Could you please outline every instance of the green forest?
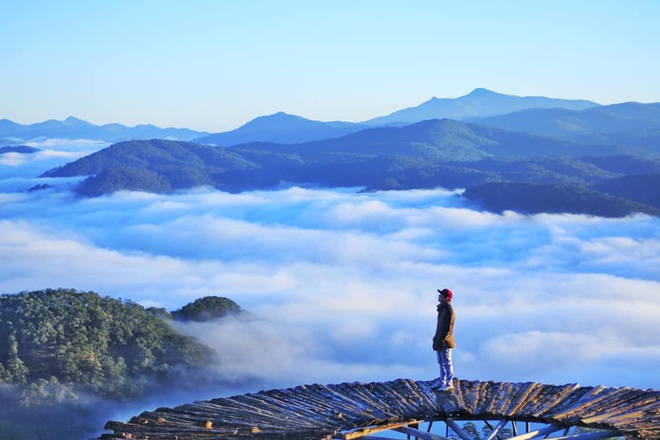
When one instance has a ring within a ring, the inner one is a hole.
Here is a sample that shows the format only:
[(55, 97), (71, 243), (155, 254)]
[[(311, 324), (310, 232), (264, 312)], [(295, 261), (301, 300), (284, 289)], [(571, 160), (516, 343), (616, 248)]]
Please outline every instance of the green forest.
[[(217, 354), (194, 339), (176, 332), (171, 321), (202, 321), (244, 312), (237, 304), (227, 298), (213, 297), (202, 298), (171, 313), (162, 308), (144, 307), (129, 300), (116, 299), (94, 293), (62, 288), (0, 295), (0, 403), (5, 409), (0, 416), (0, 439), (50, 438), (68, 438), (82, 428), (78, 426), (80, 414), (90, 423), (103, 415), (97, 413), (109, 402), (120, 403), (142, 398), (175, 383), (190, 385), (199, 378), (209, 377), (207, 367), (218, 360)], [(27, 422), (39, 413), (41, 423), (34, 425)], [(96, 421), (95, 427), (103, 426), (103, 422)]]

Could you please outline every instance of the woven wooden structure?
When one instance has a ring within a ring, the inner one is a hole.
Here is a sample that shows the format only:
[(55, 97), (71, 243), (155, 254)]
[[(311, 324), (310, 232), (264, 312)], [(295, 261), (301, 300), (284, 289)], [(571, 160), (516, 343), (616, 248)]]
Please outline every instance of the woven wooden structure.
[[(660, 391), (607, 387), (583, 387), (573, 384), (559, 386), (534, 383), (512, 383), (454, 380), (454, 391), (436, 392), (430, 388), (431, 382), (400, 379), (388, 382), (366, 383), (359, 382), (328, 385), (311, 384), (287, 389), (278, 389), (191, 403), (172, 408), (162, 408), (136, 416), (126, 423), (109, 421), (104, 428), (114, 432), (101, 435), (100, 439), (200, 440), (259, 439), (314, 440), (345, 439), (384, 439), (377, 434), (385, 430), (397, 431), (410, 438), (429, 440), (442, 440), (447, 438), (418, 428), (422, 422), (444, 422), (451, 428), (450, 437), (471, 440), (455, 421), (485, 421), (492, 431), (489, 438), (496, 439), (500, 429), (508, 424), (513, 427), (514, 438), (524, 440), (546, 438), (549, 434), (553, 438), (592, 439), (618, 437), (629, 439), (660, 439)], [(565, 437), (571, 427), (591, 428), (571, 437)], [(518, 422), (525, 422), (526, 433), (517, 432)], [(530, 431), (529, 426), (544, 425)]]

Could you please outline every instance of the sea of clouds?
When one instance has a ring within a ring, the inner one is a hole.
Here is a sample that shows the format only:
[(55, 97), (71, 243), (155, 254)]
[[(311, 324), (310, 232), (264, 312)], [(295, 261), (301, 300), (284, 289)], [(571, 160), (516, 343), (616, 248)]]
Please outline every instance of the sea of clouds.
[[(294, 188), (229, 194), (205, 188), (167, 196), (128, 191), (93, 199), (75, 198), (68, 189), (77, 179), (36, 179), (41, 172), (89, 153), (103, 145), (79, 143), (60, 144), (35, 155), (0, 155), (0, 294), (60, 287), (78, 289), (174, 310), (209, 294), (229, 297), (250, 312), (249, 317), (227, 319), (214, 323), (179, 325), (180, 329), (214, 348), (219, 352), (218, 373), (233, 380), (257, 379), (240, 391), (314, 383), (389, 380), (404, 377), (418, 380), (436, 377), (438, 370), (430, 342), (435, 328), (437, 288), (453, 289), (456, 315), (454, 362), (457, 377), (463, 379), (660, 388), (660, 219), (646, 216), (610, 219), (571, 215), (521, 215), (511, 212), (498, 215), (469, 208), (458, 193), (440, 189), (362, 193), (357, 188), (331, 189)], [(52, 183), (52, 189), (28, 192), (37, 183)]]

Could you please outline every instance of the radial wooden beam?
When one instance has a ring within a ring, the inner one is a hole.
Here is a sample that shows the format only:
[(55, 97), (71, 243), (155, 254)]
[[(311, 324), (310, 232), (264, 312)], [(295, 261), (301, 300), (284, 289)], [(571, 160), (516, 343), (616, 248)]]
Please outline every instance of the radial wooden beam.
[[(394, 431), (401, 432), (408, 435), (411, 435), (419, 439), (426, 440), (448, 440), (447, 438), (439, 435), (428, 432), (420, 431), (419, 429), (413, 428), (406, 426), (402, 427), (393, 429)], [(371, 437), (365, 437), (368, 439)]]
[[(516, 421), (550, 425), (542, 430), (556, 430), (581, 427), (599, 430), (577, 438), (584, 440), (602, 435), (623, 437), (628, 440), (660, 439), (660, 391), (598, 386), (585, 388), (575, 384), (557, 386), (530, 382), (518, 383), (454, 380), (454, 391), (436, 392), (430, 388), (431, 382), (399, 379), (388, 382), (363, 383), (359, 382), (328, 385), (311, 384), (196, 402), (176, 407), (144, 412), (126, 422), (109, 421), (105, 429), (113, 432), (101, 435), (101, 439), (168, 440), (261, 439), (310, 440), (351, 439), (370, 436), (375, 439), (379, 431), (399, 429), (422, 422), (466, 420)], [(533, 433), (516, 433), (516, 440), (540, 438)]]
[(493, 440), (498, 437), (500, 430), (504, 428), (508, 422), (508, 420), (506, 419), (502, 419), (499, 424), (494, 428), (491, 427), (491, 431), (490, 435), (485, 439), (487, 440)]

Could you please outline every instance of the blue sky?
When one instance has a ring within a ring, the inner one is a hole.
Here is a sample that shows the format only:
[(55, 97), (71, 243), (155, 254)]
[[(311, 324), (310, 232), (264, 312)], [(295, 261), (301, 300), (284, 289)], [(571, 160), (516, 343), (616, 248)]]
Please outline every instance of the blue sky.
[(324, 1), (270, 0), (212, 1), (71, 1), (3, 0), (0, 4), (0, 116), (23, 124), (75, 116), (97, 124), (119, 122), (128, 125), (150, 123), (218, 132), (233, 129), (255, 117), (280, 111), (320, 120), (366, 120), (437, 97), (459, 97), (480, 86), (506, 94), (588, 99), (604, 104), (627, 101), (660, 102), (660, 57), (659, 2), (651, 0), (513, 1)]

